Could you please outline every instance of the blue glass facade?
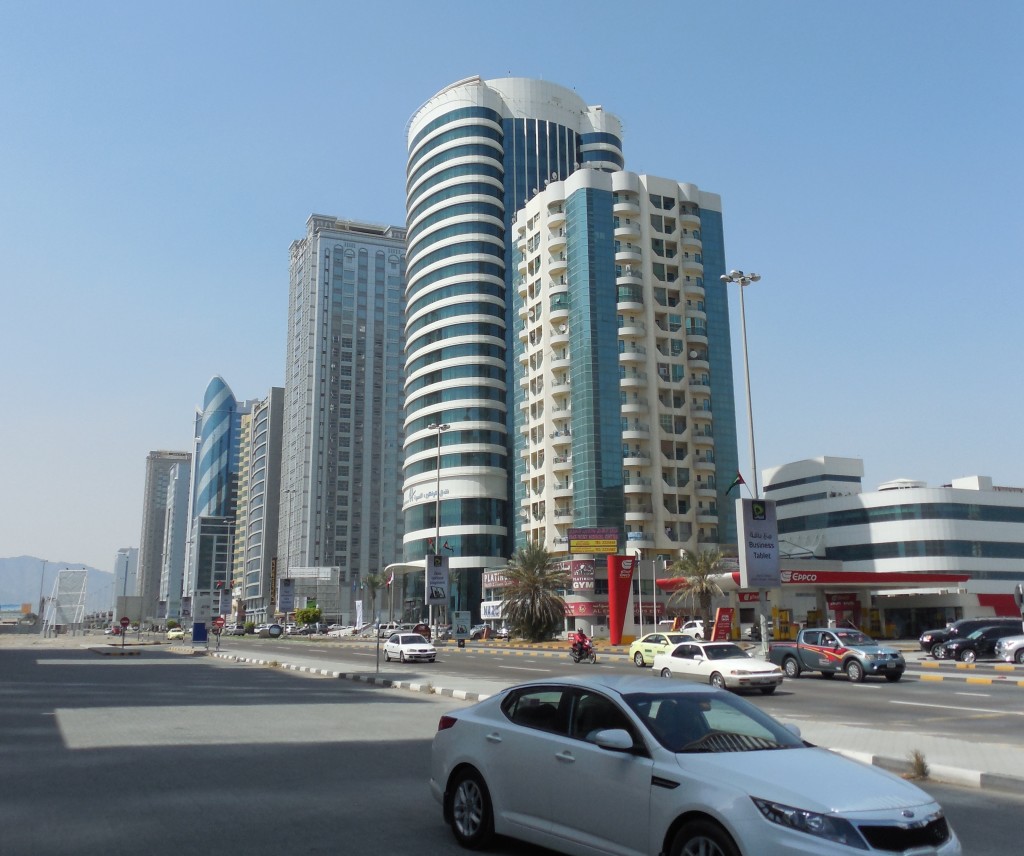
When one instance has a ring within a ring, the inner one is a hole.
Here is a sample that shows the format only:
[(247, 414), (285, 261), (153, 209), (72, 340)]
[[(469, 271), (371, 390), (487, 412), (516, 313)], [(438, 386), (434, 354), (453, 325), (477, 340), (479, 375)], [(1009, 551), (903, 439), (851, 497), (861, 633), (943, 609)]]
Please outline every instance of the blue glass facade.
[(714, 415), (714, 429), (716, 440), (715, 454), (718, 496), (719, 540), (721, 544), (736, 544), (735, 493), (728, 497), (725, 493), (739, 469), (737, 449), (737, 430), (727, 285), (721, 282), (720, 277), (726, 271), (722, 212), (702, 208), (700, 212), (702, 249), (712, 410)]
[(229, 517), (234, 515), (237, 490), (239, 447), (239, 418), (237, 401), (224, 380), (218, 376), (210, 381), (205, 394), (203, 409), (200, 415), (197, 435), (199, 444), (193, 507), (193, 516)]
[(624, 513), (618, 350), (617, 292), (613, 249), (612, 192), (588, 188), (578, 191), (566, 200), (567, 268), (570, 286), (569, 319), (571, 363), (570, 367), (572, 414), (573, 522), (576, 527), (621, 527)]

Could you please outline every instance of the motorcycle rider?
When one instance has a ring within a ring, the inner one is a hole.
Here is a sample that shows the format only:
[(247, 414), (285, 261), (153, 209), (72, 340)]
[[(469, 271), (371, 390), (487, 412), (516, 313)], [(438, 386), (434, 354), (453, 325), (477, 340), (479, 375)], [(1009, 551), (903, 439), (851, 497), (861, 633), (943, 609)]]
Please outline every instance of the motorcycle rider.
[(589, 639), (582, 629), (578, 628), (572, 638), (572, 649), (577, 652), (578, 656), (582, 657), (590, 644), (590, 640)]

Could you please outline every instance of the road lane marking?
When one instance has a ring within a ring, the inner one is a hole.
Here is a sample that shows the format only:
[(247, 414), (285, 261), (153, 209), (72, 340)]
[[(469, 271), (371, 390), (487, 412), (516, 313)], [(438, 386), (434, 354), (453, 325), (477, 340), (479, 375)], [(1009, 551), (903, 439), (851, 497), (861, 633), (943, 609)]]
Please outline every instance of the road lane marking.
[(544, 672), (546, 673), (551, 671), (551, 669), (545, 668), (534, 668), (522, 666), (499, 666), (499, 668), (512, 670), (523, 671)]
[(890, 703), (897, 705), (901, 705), (949, 710), (956, 710), (974, 713), (988, 713), (1002, 715), (1009, 715), (1024, 716), (1024, 711), (1014, 711), (967, 707), (953, 706), (938, 704), (891, 700)]

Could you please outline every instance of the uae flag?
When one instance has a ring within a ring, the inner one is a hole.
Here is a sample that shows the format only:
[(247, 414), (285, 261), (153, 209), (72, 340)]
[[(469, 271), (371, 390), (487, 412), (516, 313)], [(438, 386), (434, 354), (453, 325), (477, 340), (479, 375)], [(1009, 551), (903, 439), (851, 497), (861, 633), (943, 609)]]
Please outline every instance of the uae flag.
[(728, 488), (726, 492), (727, 496), (730, 492), (731, 494), (732, 489), (740, 485), (745, 485), (745, 482), (740, 473), (738, 473)]

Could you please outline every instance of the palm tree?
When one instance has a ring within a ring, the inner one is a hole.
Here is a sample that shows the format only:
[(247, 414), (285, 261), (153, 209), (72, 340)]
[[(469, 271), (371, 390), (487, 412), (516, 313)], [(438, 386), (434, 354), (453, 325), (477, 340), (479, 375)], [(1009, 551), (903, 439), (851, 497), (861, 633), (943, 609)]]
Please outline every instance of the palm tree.
[(684, 551), (680, 559), (671, 565), (671, 573), (684, 578), (685, 586), (679, 589), (670, 597), (669, 604), (679, 601), (690, 604), (691, 608), (696, 608), (705, 625), (704, 638), (710, 638), (711, 622), (711, 598), (724, 594), (721, 588), (712, 576), (724, 572), (722, 567), (723, 553), (717, 549), (710, 549), (696, 553)]
[(367, 590), (370, 603), (370, 614), (374, 623), (376, 619), (375, 601), (377, 592), (385, 583), (385, 578), (382, 572), (374, 574), (368, 574), (363, 580), (363, 584)]
[(562, 626), (565, 614), (565, 603), (558, 591), (569, 586), (571, 579), (570, 574), (560, 568), (558, 561), (541, 543), (531, 543), (519, 549), (509, 563), (505, 572), (507, 582), (502, 594), (504, 616), (513, 631), (530, 641), (540, 641), (547, 638)]

